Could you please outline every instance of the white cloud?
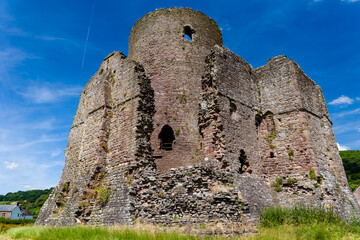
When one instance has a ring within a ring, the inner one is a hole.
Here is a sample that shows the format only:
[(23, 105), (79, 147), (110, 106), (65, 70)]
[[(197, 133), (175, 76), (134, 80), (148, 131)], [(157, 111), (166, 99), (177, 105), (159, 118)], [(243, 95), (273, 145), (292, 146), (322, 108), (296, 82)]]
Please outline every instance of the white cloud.
[(219, 30), (224, 31), (228, 31), (232, 30), (232, 27), (228, 24), (224, 24), (224, 26), (219, 28), (221, 29)]
[(79, 96), (81, 92), (82, 88), (77, 86), (72, 86), (59, 89), (59, 87), (54, 85), (49, 87), (44, 86), (40, 87), (36, 86), (31, 86), (24, 92), (20, 92), (19, 94), (26, 98), (35, 103), (52, 103), (64, 98), (69, 97)]
[(347, 104), (351, 104), (355, 101), (354, 100), (346, 96), (343, 95), (338, 98), (330, 102), (329, 101), (329, 105), (338, 105)]
[(55, 142), (62, 141), (65, 139), (61, 137), (50, 137), (44, 134), (40, 138), (36, 139), (30, 141), (28, 140), (21, 142), (20, 141), (15, 144), (8, 144), (4, 143), (0, 145), (0, 153), (8, 152), (12, 152), (31, 147), (35, 145), (39, 145), (39, 144)]
[(350, 148), (346, 146), (340, 145), (338, 142), (337, 145), (339, 151), (350, 150)]
[(356, 100), (359, 101), (360, 101), (360, 97), (356, 97)]
[(57, 156), (61, 154), (63, 151), (59, 149), (54, 150), (51, 154), (51, 156), (52, 158)]
[(21, 187), (25, 190), (29, 190), (40, 189), (38, 187), (31, 185), (25, 185)]
[(346, 2), (351, 3), (359, 2), (360, 0), (341, 0), (342, 2)]
[(334, 116), (332, 117), (337, 118), (342, 117), (355, 114), (360, 113), (360, 108), (356, 108), (356, 109), (349, 111), (340, 112), (332, 115)]
[(12, 170), (20, 166), (18, 165), (20, 164), (14, 163), (16, 162), (11, 162), (5, 161), (4, 164), (6, 169), (11, 169)]
[[(0, 50), (0, 73), (2, 74), (6, 74), (12, 69), (17, 66), (22, 62), (27, 59), (33, 59), (37, 57), (35, 57), (30, 55), (17, 48), (12, 47), (8, 47)], [(1, 81), (1, 76), (0, 79)]]

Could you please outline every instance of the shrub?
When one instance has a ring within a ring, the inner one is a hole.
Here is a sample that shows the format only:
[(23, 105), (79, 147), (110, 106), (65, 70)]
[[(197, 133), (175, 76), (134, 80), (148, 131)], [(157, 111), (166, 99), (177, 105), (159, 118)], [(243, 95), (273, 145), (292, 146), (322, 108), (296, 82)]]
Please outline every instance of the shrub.
[(291, 147), (288, 152), (289, 160), (293, 160), (294, 155), (294, 151)]
[(295, 184), (297, 181), (295, 178), (289, 178), (288, 180), (287, 178), (287, 183), (291, 185)]
[(100, 201), (103, 203), (107, 203), (109, 200), (111, 192), (107, 189), (99, 187), (97, 189), (96, 187), (96, 192)]
[(317, 180), (317, 177), (315, 173), (314, 169), (310, 169), (309, 174), (310, 178), (313, 180)]
[(277, 192), (279, 192), (283, 191), (282, 185), (283, 181), (283, 178), (279, 177), (281, 178), (277, 178), (275, 181), (275, 182), (272, 183), (271, 186), (275, 188), (273, 189)]
[(175, 134), (178, 136), (180, 133), (180, 128), (178, 128), (177, 130), (176, 128)]
[(3, 217), (0, 217), (0, 223), (9, 224), (20, 225), (31, 224), (35, 222), (35, 219), (17, 219), (11, 220), (13, 219), (7, 219)]

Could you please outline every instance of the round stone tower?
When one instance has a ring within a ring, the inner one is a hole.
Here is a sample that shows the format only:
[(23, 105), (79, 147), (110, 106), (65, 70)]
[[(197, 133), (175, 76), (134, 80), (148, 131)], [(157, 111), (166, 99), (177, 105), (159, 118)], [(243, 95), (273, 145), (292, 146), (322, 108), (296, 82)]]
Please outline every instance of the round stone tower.
[(144, 66), (147, 75), (151, 80), (151, 84), (155, 92), (155, 104), (156, 112), (154, 118), (154, 131), (151, 137), (151, 142), (154, 153), (155, 161), (159, 170), (165, 172), (172, 168), (191, 165), (201, 162), (204, 158), (202, 153), (201, 138), (198, 128), (199, 99), (201, 88), (201, 78), (204, 73), (205, 65), (205, 59), (214, 45), (222, 46), (222, 35), (217, 23), (203, 13), (186, 8), (171, 8), (169, 9), (160, 9), (147, 14), (143, 18), (139, 19), (132, 29), (129, 41), (129, 58), (139, 62)]

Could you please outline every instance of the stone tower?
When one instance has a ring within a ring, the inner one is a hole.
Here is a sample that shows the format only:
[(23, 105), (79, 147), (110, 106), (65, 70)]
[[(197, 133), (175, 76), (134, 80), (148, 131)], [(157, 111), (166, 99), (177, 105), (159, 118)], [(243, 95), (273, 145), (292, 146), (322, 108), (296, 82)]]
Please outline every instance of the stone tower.
[(206, 67), (205, 57), (210, 54), (211, 48), (215, 45), (222, 46), (222, 37), (220, 29), (214, 20), (208, 17), (204, 13), (186, 8), (172, 8), (168, 9), (161, 9), (155, 12), (149, 13), (137, 21), (131, 32), (129, 40), (129, 58), (142, 63), (147, 75), (151, 80), (155, 95), (155, 106), (156, 112), (153, 119), (155, 128), (151, 138), (151, 144), (154, 151), (155, 162), (159, 170), (164, 172), (176, 167), (191, 165), (201, 162), (204, 158), (201, 149), (201, 139), (198, 124), (198, 110), (201, 87), (201, 78)]
[(260, 210), (271, 205), (290, 206), (301, 203), (335, 209), (345, 219), (359, 214), (359, 206), (348, 185), (341, 159), (338, 152), (330, 118), (321, 89), (308, 77), (294, 61), (283, 56), (274, 57), (264, 66), (254, 69), (246, 61), (223, 46), (221, 33), (216, 23), (202, 13), (186, 8), (158, 9), (147, 14), (137, 22), (131, 32), (129, 43), (129, 58), (119, 52), (114, 52), (105, 58), (99, 69), (84, 88), (69, 136), (69, 143), (65, 151), (66, 161), (60, 181), (42, 208), (36, 224), (52, 225), (97, 224), (132, 224), (135, 219), (145, 223), (173, 226), (178, 225), (192, 227), (203, 225), (213, 228), (219, 225), (248, 231), (247, 227), (257, 222)]

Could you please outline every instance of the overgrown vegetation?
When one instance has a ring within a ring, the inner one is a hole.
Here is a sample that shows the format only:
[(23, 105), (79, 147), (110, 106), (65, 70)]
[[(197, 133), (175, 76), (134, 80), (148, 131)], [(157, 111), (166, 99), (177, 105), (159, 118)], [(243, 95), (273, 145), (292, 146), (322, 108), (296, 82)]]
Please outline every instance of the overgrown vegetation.
[(277, 178), (271, 185), (273, 187), (276, 192), (280, 192), (283, 191), (282, 185), (283, 183), (283, 178), (279, 177), (281, 178)]
[(350, 187), (353, 192), (360, 183), (360, 151), (340, 151), (340, 155), (343, 161), (344, 166)]
[[(261, 234), (265, 234), (266, 237), (258, 239), (291, 239), (292, 236), (295, 239), (360, 239), (360, 221), (356, 218), (352, 219), (348, 222), (346, 222), (335, 213), (333, 209), (326, 209), (320, 206), (316, 207), (310, 207), (303, 205), (299, 205), (292, 208), (278, 207), (271, 207), (266, 209), (261, 212), (261, 221), (262, 229)], [(273, 237), (267, 236), (269, 232)], [(280, 238), (275, 237), (276, 235)]]
[(266, 209), (261, 212), (261, 223), (263, 227), (272, 227), (284, 224), (311, 224), (315, 223), (338, 224), (345, 224), (341, 218), (331, 209), (326, 209), (322, 207), (310, 207), (303, 205), (299, 205), (292, 208), (278, 207), (280, 206), (271, 207)]
[(309, 174), (310, 178), (313, 180), (317, 180), (317, 177), (315, 173), (314, 169), (310, 169)]

